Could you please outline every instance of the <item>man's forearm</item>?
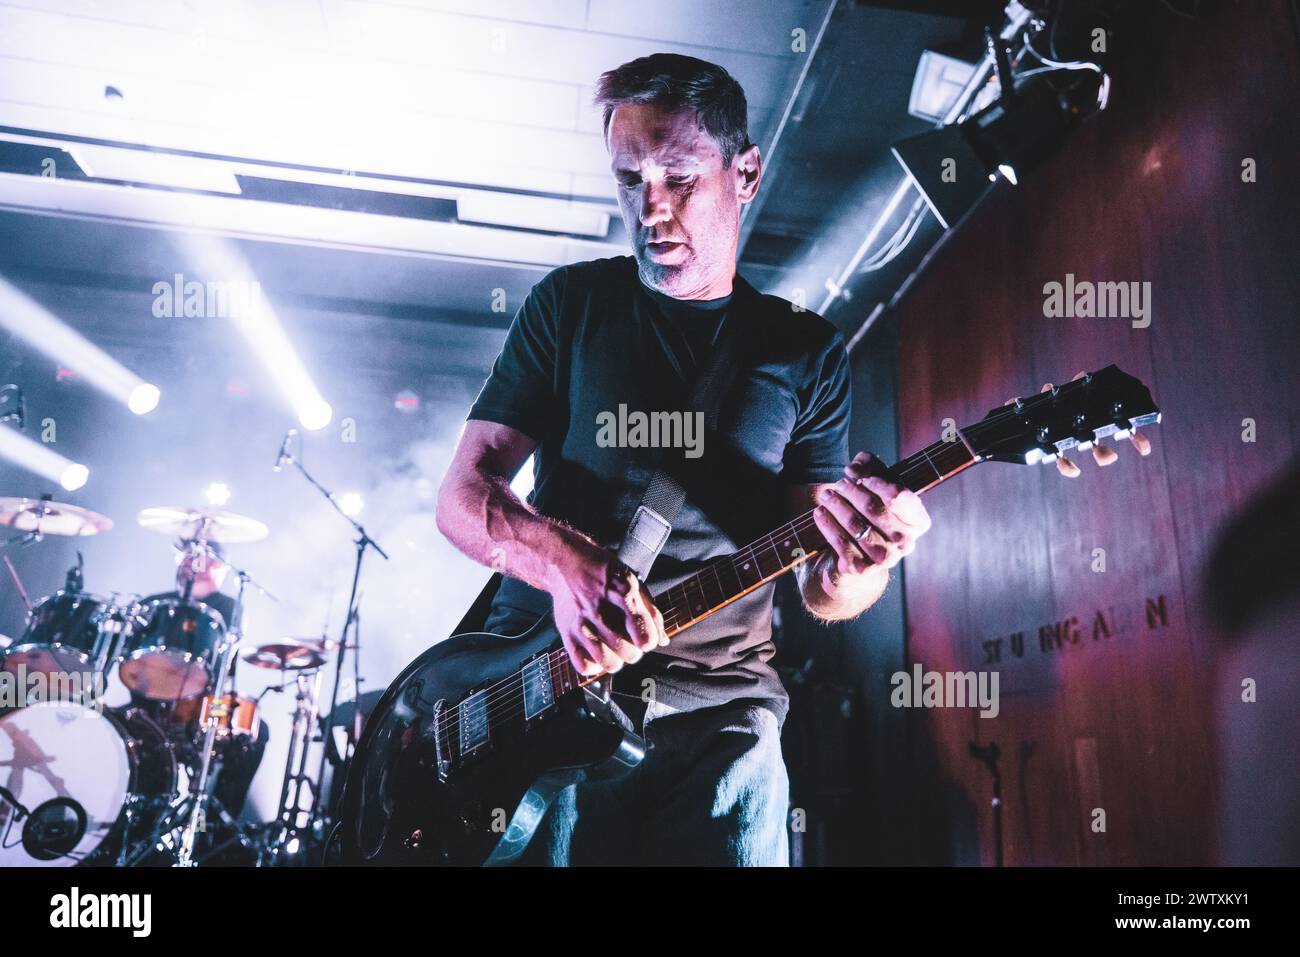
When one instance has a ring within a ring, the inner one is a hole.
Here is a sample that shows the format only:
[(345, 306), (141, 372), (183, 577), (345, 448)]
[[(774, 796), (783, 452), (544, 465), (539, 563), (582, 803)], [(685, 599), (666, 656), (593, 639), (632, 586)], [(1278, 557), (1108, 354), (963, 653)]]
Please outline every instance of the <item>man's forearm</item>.
[(805, 608), (814, 616), (825, 621), (837, 621), (851, 619), (861, 614), (877, 601), (887, 587), (889, 571), (880, 565), (872, 565), (865, 572), (855, 575), (840, 575), (836, 569), (836, 555), (827, 550), (796, 569)]
[(521, 580), (539, 589), (548, 590), (563, 556), (584, 545), (597, 548), (586, 536), (569, 526), (537, 514), (513, 492), (507, 480), (499, 476), (477, 472), (469, 475), (447, 480), (440, 491), (437, 508), (437, 523), (440, 531), (467, 556), (504, 574)]

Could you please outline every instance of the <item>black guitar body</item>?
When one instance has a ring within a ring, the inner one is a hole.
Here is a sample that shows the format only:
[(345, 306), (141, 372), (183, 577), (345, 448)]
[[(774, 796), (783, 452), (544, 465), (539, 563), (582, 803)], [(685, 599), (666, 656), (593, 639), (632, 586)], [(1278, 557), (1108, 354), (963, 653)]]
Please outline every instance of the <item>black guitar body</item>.
[(456, 704), (480, 690), (514, 680), (517, 685), (521, 667), (560, 648), (559, 637), (548, 615), (521, 636), (509, 637), (482, 632), (459, 635), (434, 646), (409, 665), (379, 700), (351, 762), (337, 826), (331, 838), (330, 858), (346, 865), (492, 865), (512, 863), (523, 853), (556, 794), (571, 783), (621, 775), (641, 762), (646, 748), (630, 722), (608, 698), (608, 679), (567, 692), (530, 721), (521, 711), (501, 719), (502, 708), (495, 708), (486, 743), (461, 750), (462, 743), (473, 743), (473, 728), (462, 719)]

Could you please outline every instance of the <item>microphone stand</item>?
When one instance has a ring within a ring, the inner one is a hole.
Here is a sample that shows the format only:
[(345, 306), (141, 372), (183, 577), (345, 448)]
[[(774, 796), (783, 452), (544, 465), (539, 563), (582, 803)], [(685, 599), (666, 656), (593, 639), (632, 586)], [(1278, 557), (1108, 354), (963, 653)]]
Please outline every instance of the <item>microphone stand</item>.
[(995, 742), (982, 747), (972, 740), (968, 745), (971, 756), (983, 762), (989, 770), (992, 780), (992, 794), (991, 803), (993, 814), (995, 853), (995, 866), (1000, 868), (1004, 866), (1001, 778), (997, 763), (1001, 751)]
[[(362, 565), (367, 549), (372, 549), (387, 561), (390, 557), (375, 540), (370, 537), (363, 526), (342, 510), (332, 493), (314, 478), (305, 468), (300, 460), (286, 450), (281, 453), (281, 462), (291, 463), (303, 476), (353, 528), (357, 535), (354, 541), (356, 554), (347, 611), (341, 630), (329, 711), (322, 729), (322, 753), (308, 826), (312, 834), (323, 834), (327, 832), (321, 805), (325, 768), (335, 720), (335, 715), (350, 631), (355, 628), (358, 615), (358, 588)], [(357, 658), (355, 671), (358, 675), (360, 647), (357, 643), (355, 650)], [(359, 686), (355, 692), (359, 703), (360, 691)]]

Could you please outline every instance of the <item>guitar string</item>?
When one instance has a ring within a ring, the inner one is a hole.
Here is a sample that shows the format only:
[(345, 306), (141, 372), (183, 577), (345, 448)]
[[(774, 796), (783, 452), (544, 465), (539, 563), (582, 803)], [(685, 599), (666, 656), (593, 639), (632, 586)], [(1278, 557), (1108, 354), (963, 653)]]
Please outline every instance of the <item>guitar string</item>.
[[(523, 668), (513, 671), (510, 675), (475, 693), (470, 698), (487, 694), (486, 718), (490, 721), (499, 716), (505, 708), (513, 708), (516, 700), (526, 694), (523, 684), (522, 673), (529, 667), (536, 667), (536, 660)], [(804, 517), (809, 521), (801, 522), (796, 534), (800, 531), (806, 531), (815, 526), (809, 511)], [(451, 724), (453, 711), (449, 711), (439, 721), (438, 728), (443, 731)], [(558, 656), (567, 660), (567, 651), (560, 649), (547, 654), (549, 656)], [(608, 673), (587, 676), (580, 675), (574, 668), (576, 676), (581, 680), (589, 679), (594, 680)], [(498, 691), (503, 685), (511, 685), (504, 694)], [(765, 578), (773, 578), (780, 574), (778, 570)], [(683, 628), (697, 620), (692, 618)]]
[[(813, 511), (809, 511), (771, 533), (764, 539), (759, 539), (734, 553), (717, 559), (682, 582), (653, 597), (663, 597), (716, 566), (730, 563), (734, 566), (739, 560), (746, 557), (758, 564), (758, 552), (770, 549), (780, 557), (775, 546), (778, 540), (792, 533), (795, 537), (816, 527)], [(504, 708), (513, 708), (516, 699), (526, 695), (522, 675), (524, 669), (518, 669), (506, 677), (471, 696), (487, 695), (486, 719), (490, 721), (501, 714)], [(679, 622), (675, 620), (676, 605), (672, 607), (674, 620), (671, 624), (665, 617), (665, 629), (678, 627), (682, 630), (711, 613), (712, 609), (701, 615)], [(918, 461), (895, 475), (901, 479), (922, 467)], [(784, 563), (779, 570), (765, 576), (752, 587), (758, 587), (770, 579), (776, 577), (787, 567)], [(447, 729), (453, 719), (450, 711), (440, 720), (439, 730)], [(928, 460), (925, 464), (942, 481), (942, 476)], [(561, 649), (549, 655), (567, 656), (567, 651)], [(498, 691), (503, 685), (511, 685), (503, 694)], [(596, 679), (603, 675), (577, 677)], [(529, 665), (535, 667), (535, 662)]]
[[(524, 669), (519, 669), (495, 683), (475, 693), (472, 697), (487, 695), (486, 718), (489, 722), (500, 715), (504, 709), (513, 708), (516, 699), (526, 694), (523, 684), (522, 673)], [(770, 533), (766, 537), (755, 541), (734, 553), (715, 560), (714, 564), (733, 562), (747, 556), (756, 561), (759, 551), (776, 548), (777, 537)], [(895, 471), (895, 477), (902, 481), (924, 468), (936, 474), (936, 481), (943, 478), (934, 465), (927, 461), (918, 463), (914, 454), (903, 461), (912, 463), (900, 471)], [(797, 537), (800, 533), (816, 527), (813, 511), (809, 511), (776, 531), (790, 531)], [(454, 712), (449, 711), (440, 719), (439, 730), (448, 729)], [(707, 571), (709, 565), (686, 580), (665, 590), (664, 595)], [(675, 627), (680, 624), (683, 629), (706, 615), (701, 615), (681, 623), (675, 622), (670, 626), (665, 620), (665, 627)], [(547, 655), (552, 656), (567, 657), (567, 651), (560, 649)], [(945, 447), (962, 448), (959, 444), (944, 443)], [(962, 431), (969, 436), (975, 431), (973, 427)], [(498, 689), (510, 684), (504, 695)], [(603, 675), (577, 677), (596, 679)], [(765, 578), (772, 578), (781, 573), (778, 571)], [(554, 665), (551, 661), (547, 670), (553, 670)]]
[[(756, 561), (759, 550), (776, 549), (777, 532), (791, 531), (795, 536), (816, 526), (812, 510), (766, 536), (727, 556), (722, 556), (681, 582), (665, 590), (661, 595), (665, 596), (670, 592), (683, 586), (715, 567), (729, 562), (734, 566), (737, 560), (746, 556)], [(486, 720), (490, 722), (508, 707), (513, 708), (514, 699), (526, 693), (522, 676), (524, 669), (518, 669), (508, 676), (474, 694), (487, 696)], [(953, 442), (941, 441), (910, 455), (899, 464), (908, 463), (901, 471), (895, 467), (893, 477), (902, 482), (923, 467), (936, 474), (936, 484), (946, 478), (929, 458), (928, 451), (936, 445), (943, 445), (933, 453), (937, 456), (949, 448), (965, 449)], [(1026, 407), (1056, 397), (1048, 392), (1042, 392), (1024, 401), (1018, 410), (1012, 404), (995, 411), (979, 422), (959, 431), (968, 438), (976, 438), (999, 420), (1022, 413)], [(567, 660), (567, 650), (559, 649), (547, 654), (548, 676), (554, 679), (554, 670), (557, 660)], [(670, 626), (665, 618), (665, 628), (678, 627), (683, 630), (710, 613), (711, 609), (704, 614), (681, 622), (674, 621)], [(449, 711), (440, 721), (439, 730), (444, 730), (450, 726), (453, 712)], [(594, 680), (604, 676), (605, 672), (592, 676), (581, 676), (574, 668), (575, 676)], [(518, 687), (512, 687), (503, 695), (497, 690), (506, 685), (514, 685), (517, 679)], [(781, 569), (766, 578), (776, 578), (785, 568)], [(967, 459), (970, 465), (978, 459)], [(925, 461), (916, 461), (920, 455)]]

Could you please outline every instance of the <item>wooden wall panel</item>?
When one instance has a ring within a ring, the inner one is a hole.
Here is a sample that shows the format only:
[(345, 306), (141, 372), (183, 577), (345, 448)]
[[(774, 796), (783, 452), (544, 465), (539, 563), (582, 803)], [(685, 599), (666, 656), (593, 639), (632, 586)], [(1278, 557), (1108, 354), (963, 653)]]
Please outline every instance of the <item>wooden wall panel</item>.
[[(938, 670), (998, 669), (1002, 713), (994, 720), (955, 710), (914, 712), (913, 744), (930, 775), (927, 787), (959, 794), (978, 822), (979, 861), (994, 861), (989, 774), (969, 753), (969, 742), (996, 742), (1000, 749), (1007, 864), (1197, 864), (1216, 860), (1217, 805), (1210, 662), (1215, 639), (1197, 599), (1206, 556), (1222, 523), (1297, 451), (1300, 401), (1293, 392), (1300, 368), (1296, 302), (1300, 300), (1300, 192), (1292, 180), (1300, 146), (1300, 80), (1294, 12), (1289, 2), (1204, 4), (1205, 14), (1189, 20), (1158, 4), (1132, 4), (1115, 30), (1111, 108), (1088, 122), (1050, 163), (990, 198), (937, 254), (899, 306), (901, 446), (905, 452), (935, 440), (942, 418), (970, 421), (1007, 398), (1112, 362), (1147, 382), (1166, 417), (1150, 434), (1156, 452), (1143, 461), (1124, 442), (1119, 463), (1100, 471), (1086, 454), (1081, 478), (1068, 482), (1051, 469), (985, 465), (930, 494), (934, 529), (906, 565), (909, 660)], [(1043, 286), (1071, 273), (1079, 280), (1151, 282), (1152, 325), (1138, 330), (1125, 319), (1045, 319)], [(962, 860), (959, 847), (930, 848), (936, 859)], [(1244, 418), (1256, 420), (1258, 442), (1242, 442)], [(1258, 182), (1242, 182), (1242, 161), (1255, 159)], [(1095, 807), (1107, 813), (1104, 834), (1091, 828)], [(1092, 570), (1097, 548), (1105, 550), (1105, 572)]]

